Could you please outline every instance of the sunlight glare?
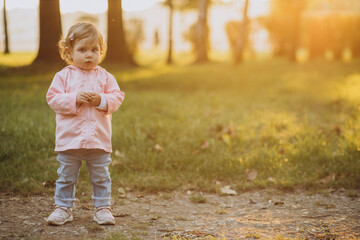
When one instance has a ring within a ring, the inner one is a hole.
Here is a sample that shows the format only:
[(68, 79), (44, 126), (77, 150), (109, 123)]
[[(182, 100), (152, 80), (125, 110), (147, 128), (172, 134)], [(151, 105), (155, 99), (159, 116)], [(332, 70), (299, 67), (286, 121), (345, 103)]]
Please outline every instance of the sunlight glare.
[[(86, 12), (91, 14), (95, 14), (100, 13), (107, 11), (108, 5), (108, 0), (60, 0), (60, 11), (63, 13), (71, 13), (80, 11), (82, 12)], [(123, 0), (122, 4), (123, 6), (123, 10), (128, 12), (133, 11), (141, 11), (149, 8), (160, 0)], [(24, 9), (32, 9), (37, 8), (39, 4), (39, 0), (6, 0), (6, 6), (7, 10), (12, 10), (17, 8)], [(3, 8), (3, 1), (0, 1), (0, 8)]]
[(122, 7), (123, 5), (123, 10), (126, 11), (130, 12), (131, 11), (141, 11), (149, 8), (155, 3), (160, 1), (158, 0), (123, 0)]
[[(26, 8), (24, 9), (33, 8), (37, 8), (39, 3), (39, 0), (6, 0), (6, 8), (7, 10), (11, 10), (19, 8)], [(1, 1), (0, 3), (0, 7), (2, 10), (3, 6), (3, 1)]]
[(68, 13), (80, 11), (82, 12), (86, 12), (91, 14), (95, 14), (107, 11), (108, 6), (107, 4), (107, 0), (60, 0), (60, 9), (62, 13)]

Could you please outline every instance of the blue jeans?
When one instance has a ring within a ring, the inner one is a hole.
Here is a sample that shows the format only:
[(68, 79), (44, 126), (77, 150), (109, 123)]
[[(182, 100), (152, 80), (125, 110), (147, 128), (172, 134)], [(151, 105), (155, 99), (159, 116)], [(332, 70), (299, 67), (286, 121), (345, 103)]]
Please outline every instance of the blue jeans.
[(111, 162), (110, 154), (100, 149), (73, 149), (58, 153), (57, 160), (60, 165), (57, 171), (59, 177), (56, 182), (55, 199), (55, 205), (57, 206), (72, 207), (75, 199), (75, 185), (77, 182), (82, 160), (85, 160), (90, 177), (93, 190), (93, 199), (95, 207), (106, 206), (110, 206), (111, 194), (111, 181), (110, 174), (108, 170), (109, 165)]

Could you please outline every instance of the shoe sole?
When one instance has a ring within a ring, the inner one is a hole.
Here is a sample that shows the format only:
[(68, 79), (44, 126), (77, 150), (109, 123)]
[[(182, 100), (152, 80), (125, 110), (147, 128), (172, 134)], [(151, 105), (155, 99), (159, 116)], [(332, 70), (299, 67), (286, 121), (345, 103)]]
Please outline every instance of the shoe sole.
[(94, 216), (93, 221), (97, 222), (99, 225), (115, 225), (115, 221), (109, 221), (111, 220), (105, 221), (101, 221), (96, 218), (96, 216)]
[(49, 220), (47, 220), (47, 223), (50, 225), (54, 225), (59, 226), (65, 224), (66, 222), (70, 222), (73, 221), (73, 216), (71, 215), (70, 217), (66, 219), (62, 222), (58, 222)]

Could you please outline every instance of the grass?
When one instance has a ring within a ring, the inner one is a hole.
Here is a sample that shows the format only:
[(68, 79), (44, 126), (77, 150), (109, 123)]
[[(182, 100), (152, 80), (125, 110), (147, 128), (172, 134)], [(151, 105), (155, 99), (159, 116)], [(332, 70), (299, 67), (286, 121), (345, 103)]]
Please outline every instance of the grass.
[[(165, 66), (160, 64), (112, 72), (118, 80), (120, 86), (126, 93), (124, 104), (113, 116), (113, 150), (119, 153), (111, 155), (114, 163), (110, 168), (114, 195), (119, 187), (146, 192), (168, 192), (175, 189), (215, 192), (221, 187), (228, 185), (238, 191), (254, 188), (272, 187), (289, 190), (299, 187), (307, 189), (329, 187), (352, 189), (360, 189), (360, 124), (359, 119), (360, 93), (360, 73), (358, 60), (350, 64), (316, 61), (299, 65), (280, 59), (257, 61), (247, 61), (239, 67), (227, 62), (192, 65), (181, 64), (173, 66)], [(53, 187), (43, 187), (44, 182), (57, 179), (56, 170), (58, 166), (54, 151), (55, 115), (46, 103), (45, 95), (54, 73), (33, 75), (19, 72), (0, 75), (0, 111), (0, 190), (26, 194), (53, 193)], [(87, 173), (83, 166), (78, 185), (78, 192), (91, 192)], [(258, 171), (255, 181), (246, 180), (246, 169)], [(14, 65), (13, 60), (7, 60), (1, 57), (0, 64), (4, 70)], [(7, 59), (16, 59), (22, 57), (18, 54)]]
[(200, 193), (192, 195), (190, 199), (193, 203), (199, 203), (197, 204), (206, 203), (206, 199), (201, 192)]
[(17, 67), (25, 65), (31, 63), (36, 56), (36, 53), (30, 52), (15, 52), (17, 53), (5, 54), (1, 54), (0, 63), (0, 69), (2, 68), (6, 68), (10, 66), (13, 67)]
[(107, 236), (101, 239), (108, 240), (141, 240), (141, 238), (135, 237), (127, 237), (120, 233), (116, 232), (117, 233), (112, 233)]

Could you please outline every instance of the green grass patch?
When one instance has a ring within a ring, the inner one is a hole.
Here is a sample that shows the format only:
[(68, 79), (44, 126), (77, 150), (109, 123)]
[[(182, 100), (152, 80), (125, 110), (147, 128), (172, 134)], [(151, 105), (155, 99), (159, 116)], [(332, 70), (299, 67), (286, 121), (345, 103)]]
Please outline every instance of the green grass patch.
[[(126, 96), (124, 103), (113, 116), (113, 150), (111, 172), (114, 194), (119, 187), (147, 192), (166, 192), (176, 189), (184, 188), (199, 191), (217, 192), (219, 187), (216, 182), (232, 186), (236, 190), (244, 190), (252, 188), (272, 187), (289, 190), (299, 186), (306, 189), (328, 187), (341, 187), (357, 190), (360, 186), (360, 124), (358, 119), (360, 102), (360, 79), (359, 60), (349, 64), (333, 62), (313, 62), (300, 65), (293, 64), (281, 59), (250, 61), (238, 66), (226, 62), (195, 65), (166, 66), (162, 65), (150, 66), (113, 72)], [(0, 76), (0, 111), (0, 190), (28, 194), (53, 192), (52, 187), (43, 187), (44, 182), (57, 179), (56, 170), (58, 166), (54, 151), (55, 115), (46, 103), (45, 95), (54, 74), (22, 74), (18, 72), (14, 75)], [(87, 174), (80, 174), (78, 191), (91, 191)], [(246, 169), (255, 170), (258, 174), (254, 181), (247, 180)]]
[(15, 52), (17, 53), (5, 54), (1, 54), (0, 61), (0, 69), (3, 68), (8, 68), (9, 66), (13, 67), (17, 67), (29, 64), (35, 59), (37, 53), (35, 52)]

